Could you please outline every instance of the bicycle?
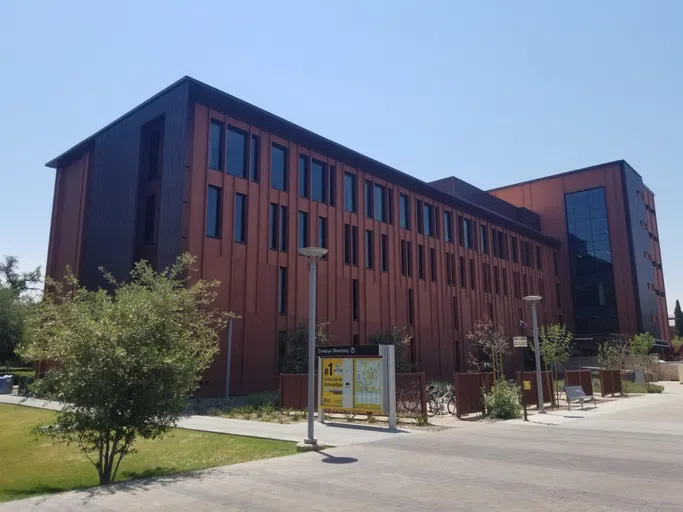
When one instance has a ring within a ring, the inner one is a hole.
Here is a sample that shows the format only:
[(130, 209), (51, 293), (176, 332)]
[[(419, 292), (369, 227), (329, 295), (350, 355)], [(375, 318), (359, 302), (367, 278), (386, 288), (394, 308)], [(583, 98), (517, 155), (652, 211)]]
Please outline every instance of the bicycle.
[(445, 409), (451, 414), (456, 414), (456, 408), (455, 397), (452, 386), (449, 386), (447, 390), (443, 395), (439, 396), (438, 392), (435, 386), (431, 385), (427, 387), (427, 412), (428, 416), (432, 417), (440, 413)]

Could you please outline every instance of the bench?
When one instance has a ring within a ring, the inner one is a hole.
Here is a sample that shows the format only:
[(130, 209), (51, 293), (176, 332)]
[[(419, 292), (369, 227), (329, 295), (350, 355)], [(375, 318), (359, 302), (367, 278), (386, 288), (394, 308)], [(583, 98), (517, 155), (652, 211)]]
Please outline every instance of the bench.
[(588, 400), (592, 400), (595, 408), (597, 407), (594, 396), (587, 396), (583, 390), (581, 386), (566, 386), (565, 384), (564, 388), (568, 404), (568, 408), (571, 409), (571, 401), (577, 401), (581, 403), (582, 410), (584, 401)]

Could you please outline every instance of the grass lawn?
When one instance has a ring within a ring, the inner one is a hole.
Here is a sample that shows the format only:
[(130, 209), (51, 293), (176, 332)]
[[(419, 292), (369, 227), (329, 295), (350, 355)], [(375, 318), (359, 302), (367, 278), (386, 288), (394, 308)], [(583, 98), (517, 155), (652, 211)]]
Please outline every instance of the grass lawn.
[[(50, 422), (55, 416), (55, 412), (20, 406), (0, 404), (0, 502), (42, 494), (94, 486), (98, 484), (97, 470), (74, 445), (55, 444), (48, 439), (36, 439), (31, 433), (31, 429), (38, 424)], [(294, 443), (178, 429), (173, 429), (165, 438), (153, 441), (141, 440), (136, 443), (137, 452), (124, 458), (117, 476), (117, 482), (143, 477), (158, 476), (292, 454), (297, 451)]]

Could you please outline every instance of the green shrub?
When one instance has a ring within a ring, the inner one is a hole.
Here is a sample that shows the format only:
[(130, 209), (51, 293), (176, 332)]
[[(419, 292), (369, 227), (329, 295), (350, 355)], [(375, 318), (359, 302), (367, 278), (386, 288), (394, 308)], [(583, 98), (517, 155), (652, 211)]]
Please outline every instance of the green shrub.
[(650, 383), (648, 387), (648, 393), (661, 393), (664, 391), (664, 387), (660, 385), (652, 383)]
[(520, 403), (521, 394), (519, 388), (511, 382), (501, 380), (496, 383), (490, 392), (485, 397), (485, 402), (486, 416), (490, 418), (501, 419), (506, 420), (520, 418), (522, 414), (522, 407)]

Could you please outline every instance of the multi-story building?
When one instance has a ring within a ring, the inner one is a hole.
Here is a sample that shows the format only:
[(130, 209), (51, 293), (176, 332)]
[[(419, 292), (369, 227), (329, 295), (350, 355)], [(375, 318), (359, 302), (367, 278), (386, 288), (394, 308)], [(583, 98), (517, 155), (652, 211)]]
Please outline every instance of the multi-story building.
[(559, 295), (568, 299), (564, 307), (569, 328), (583, 339), (585, 348), (589, 348), (602, 337), (616, 333), (650, 332), (660, 341), (669, 340), (668, 319), (661, 256), (653, 192), (643, 183), (642, 177), (625, 161), (621, 160), (492, 190), (492, 194), (512, 204), (529, 208), (540, 215), (542, 232), (561, 241), (563, 249), (558, 252), (560, 272)]
[[(185, 250), (197, 256), (198, 277), (222, 282), (216, 306), (241, 313), (233, 328), (231, 389), (241, 393), (276, 388), (281, 334), (308, 318), (308, 263), (296, 250), (304, 246), (323, 246), (330, 251), (318, 266), (317, 316), (338, 344), (361, 344), (381, 330), (405, 326), (411, 338), (410, 359), (431, 377), (466, 369), (469, 347), (466, 335), (476, 320), (488, 315), (509, 334), (520, 334), (519, 321), (530, 317), (523, 295), (540, 294), (539, 322), (563, 322), (584, 327), (585, 320), (575, 321), (570, 283), (583, 276), (570, 277), (570, 252), (566, 230), (550, 228), (536, 202), (517, 200), (513, 189), (487, 193), (454, 177), (427, 183), (376, 161), (187, 76), (47, 164), (57, 170), (47, 273), (59, 279), (68, 264), (88, 287), (103, 285), (100, 265), (122, 280), (135, 262), (143, 257), (162, 269)], [(597, 301), (605, 328), (636, 332), (638, 325), (615, 311)], [(225, 357), (218, 357), (205, 376), (207, 393), (222, 393), (226, 371)], [(647, 191), (650, 210), (649, 229), (657, 236), (651, 192)], [(613, 214), (624, 225), (625, 209), (609, 211), (611, 239)], [(601, 296), (615, 297), (615, 290), (599, 288)], [(653, 262), (660, 261), (658, 247), (650, 247)], [(663, 292), (660, 267), (659, 279), (651, 284)], [(628, 272), (614, 263), (614, 272)], [(596, 187), (591, 181), (579, 190)]]

